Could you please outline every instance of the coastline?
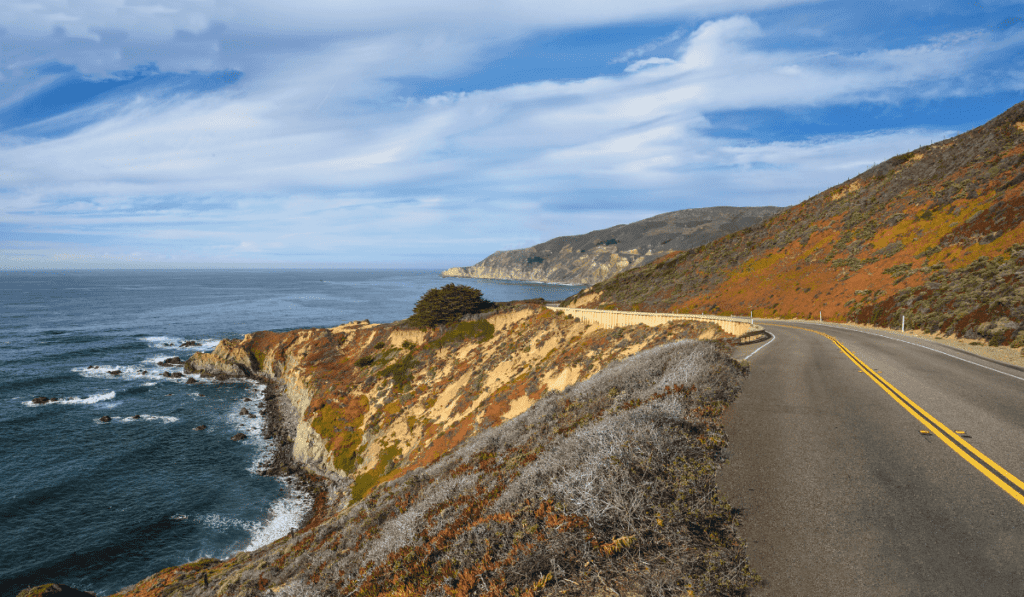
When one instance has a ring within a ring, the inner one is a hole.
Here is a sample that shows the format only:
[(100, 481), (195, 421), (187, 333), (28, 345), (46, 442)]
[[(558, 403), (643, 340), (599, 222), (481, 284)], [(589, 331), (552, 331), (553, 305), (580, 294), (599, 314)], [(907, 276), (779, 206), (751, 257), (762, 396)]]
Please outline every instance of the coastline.
[[(260, 375), (247, 376), (240, 378), (257, 383), (262, 389), (263, 398), (259, 403), (260, 414), (264, 420), (262, 436), (272, 443), (270, 458), (258, 465), (256, 473), (263, 476), (275, 477), (279, 479), (301, 498), (307, 498), (311, 503), (304, 511), (296, 524), (285, 533), (266, 539), (259, 545), (254, 545), (255, 537), (239, 552), (252, 552), (306, 527), (316, 518), (317, 512), (323, 508), (328, 486), (327, 480), (306, 470), (294, 457), (291, 447), (294, 441), (293, 413), (287, 412), (290, 408), (286, 392), (279, 382)], [(268, 515), (274, 512), (270, 509)]]
[(582, 290), (590, 287), (593, 284), (582, 283), (554, 282), (552, 281), (494, 277), (486, 278), (476, 276), (445, 274), (443, 271), (440, 275), (441, 278), (450, 279), (454, 278), (459, 279), (480, 280), (484, 280), (492, 282), (504, 282), (523, 283), (540, 284), (556, 286), (580, 286)]

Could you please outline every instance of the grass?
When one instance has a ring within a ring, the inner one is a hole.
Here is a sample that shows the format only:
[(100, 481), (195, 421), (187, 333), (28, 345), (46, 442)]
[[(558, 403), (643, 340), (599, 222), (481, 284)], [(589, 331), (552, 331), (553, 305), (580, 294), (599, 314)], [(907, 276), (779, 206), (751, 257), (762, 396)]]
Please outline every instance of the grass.
[(401, 455), (401, 450), (396, 446), (390, 446), (382, 452), (375, 467), (369, 471), (356, 477), (353, 484), (351, 492), (351, 503), (355, 503), (361, 500), (369, 490), (376, 486), (380, 479), (386, 472), (389, 465), (391, 465), (395, 458)]
[(412, 371), (418, 364), (414, 357), (413, 353), (408, 353), (400, 359), (384, 368), (377, 375), (383, 378), (391, 378), (394, 384), (394, 392), (400, 392), (405, 391), (411, 386), (412, 380)]
[(335, 468), (351, 474), (356, 468), (362, 448), (363, 435), (361, 429), (368, 406), (368, 399), (364, 396), (358, 396), (343, 404), (329, 402), (324, 404), (311, 422), (311, 426), (324, 440), (334, 457), (333, 461)]

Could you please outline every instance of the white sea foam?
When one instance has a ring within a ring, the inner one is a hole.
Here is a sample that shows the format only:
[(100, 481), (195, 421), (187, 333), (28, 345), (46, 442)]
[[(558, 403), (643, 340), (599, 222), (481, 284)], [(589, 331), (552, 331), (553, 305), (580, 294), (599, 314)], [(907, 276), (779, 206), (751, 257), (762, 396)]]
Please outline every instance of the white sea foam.
[(106, 393), (90, 395), (85, 398), (77, 397), (78, 396), (62, 398), (55, 401), (51, 401), (43, 404), (35, 404), (30, 401), (23, 402), (24, 406), (35, 407), (57, 405), (71, 405), (94, 404), (101, 402), (112, 400), (116, 395), (116, 391), (111, 391)]
[[(161, 367), (155, 363), (170, 357), (162, 356), (157, 356), (144, 361), (142, 365), (123, 366), (103, 365), (73, 368), (72, 371), (84, 377), (97, 379), (124, 380), (136, 381), (141, 380), (149, 380), (154, 383), (146, 383), (145, 386), (152, 386), (158, 381), (168, 381), (182, 383), (187, 383), (188, 378), (192, 378), (199, 382), (205, 381), (197, 375), (188, 375), (178, 378), (163, 377), (163, 372), (182, 372), (182, 366)], [(121, 371), (116, 375), (111, 375), (111, 371)]]
[[(243, 550), (251, 551), (269, 544), (297, 529), (313, 504), (312, 496), (295, 487), (295, 480), (291, 478), (280, 478), (279, 481), (287, 491), (287, 495), (272, 501), (266, 520), (262, 522), (246, 521), (214, 514), (200, 517), (204, 525), (217, 529), (242, 528), (251, 534), (250, 543)], [(259, 404), (265, 397), (266, 386), (254, 381), (248, 381), (251, 387), (252, 402), (237, 402), (232, 405), (232, 412), (228, 414), (228, 420), (234, 427), (246, 432), (248, 436), (244, 443), (257, 446), (256, 456), (247, 470), (255, 475), (272, 460), (274, 446), (272, 442), (263, 436), (265, 421), (258, 409)], [(251, 411), (255, 418), (237, 414), (242, 406)]]
[[(154, 378), (159, 377), (159, 371), (144, 366), (98, 365), (97, 366), (72, 368), (72, 371), (84, 377), (90, 378), (119, 379), (123, 379), (132, 380)], [(120, 371), (120, 373), (115, 375), (110, 374), (115, 371)]]
[(214, 349), (220, 341), (219, 339), (211, 339), (191, 340), (198, 343), (198, 346), (193, 346), (183, 347), (180, 345), (190, 340), (185, 338), (169, 336), (148, 336), (141, 339), (148, 343), (150, 347), (156, 348), (180, 350), (201, 351), (208, 351)]
[(197, 517), (205, 526), (216, 529), (223, 530), (234, 528), (241, 528), (253, 533), (260, 527), (260, 523), (253, 521), (245, 521), (238, 519), (226, 517), (219, 514), (211, 514)]
[(247, 521), (215, 514), (205, 515), (197, 518), (207, 527), (220, 530), (239, 528), (250, 533), (250, 542), (242, 551), (252, 551), (274, 542), (299, 527), (313, 504), (313, 500), (310, 495), (292, 486), (290, 479), (281, 479), (289, 494), (272, 502), (266, 520), (262, 521)]
[(289, 486), (289, 495), (275, 500), (271, 505), (268, 520), (253, 530), (250, 542), (243, 551), (252, 551), (269, 544), (284, 536), (301, 525), (303, 519), (313, 504), (313, 497)]
[[(228, 421), (234, 428), (244, 432), (247, 436), (243, 443), (256, 446), (256, 455), (247, 470), (256, 475), (272, 460), (274, 446), (272, 441), (264, 437), (265, 420), (259, 410), (259, 403), (264, 399), (266, 386), (257, 382), (249, 381), (251, 402), (237, 402), (232, 405), (232, 411), (227, 416)], [(238, 414), (242, 407), (256, 417)]]
[(178, 417), (168, 416), (151, 415), (145, 414), (140, 414), (138, 419), (131, 417), (112, 417), (112, 421), (115, 421), (125, 423), (129, 423), (151, 421), (161, 422), (165, 424), (173, 423), (179, 421)]

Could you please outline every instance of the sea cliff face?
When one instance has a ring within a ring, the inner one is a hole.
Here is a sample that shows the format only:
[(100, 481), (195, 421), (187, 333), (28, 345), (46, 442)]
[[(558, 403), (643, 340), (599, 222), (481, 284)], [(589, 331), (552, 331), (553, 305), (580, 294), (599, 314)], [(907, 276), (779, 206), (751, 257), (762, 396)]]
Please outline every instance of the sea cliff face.
[(624, 271), (650, 262), (671, 252), (685, 250), (700, 246), (724, 235), (755, 225), (778, 212), (780, 208), (770, 207), (719, 207), (684, 210), (663, 214), (636, 222), (574, 236), (559, 237), (530, 248), (496, 252), (474, 266), (449, 268), (442, 273), (442, 277), (459, 277), (516, 280), (550, 283), (592, 285)]
[(283, 401), (277, 405), (291, 432), (284, 439), (293, 460), (311, 472), (344, 486), (356, 501), (376, 484), (429, 464), (469, 436), (518, 415), (548, 391), (562, 389), (599, 371), (605, 364), (674, 338), (701, 336), (711, 338), (722, 333), (714, 326), (690, 323), (652, 328), (637, 326), (620, 330), (601, 329), (557, 314), (538, 305), (522, 305), (447, 329), (419, 330), (398, 325), (355, 322), (333, 328), (255, 333), (238, 340), (223, 340), (211, 354), (198, 353), (189, 359), (185, 369), (208, 376), (248, 376), (274, 383)]
[[(301, 466), (322, 477), (312, 518), (302, 529), (263, 548), (224, 560), (206, 559), (161, 571), (119, 595), (259, 595), (283, 597), (328, 594), (370, 595), (485, 594), (543, 594), (552, 577), (551, 565), (557, 558), (590, 593), (609, 581), (623, 591), (640, 582), (672, 583), (675, 587), (731, 586), (721, 594), (741, 594), (751, 580), (729, 507), (715, 495), (714, 474), (725, 444), (717, 423), (723, 407), (735, 394), (743, 371), (720, 344), (695, 340), (726, 337), (715, 325), (696, 321), (603, 330), (534, 304), (503, 307), (478, 319), (430, 330), (355, 322), (334, 328), (257, 333), (222, 342), (212, 354), (192, 357), (189, 368), (209, 376), (241, 373), (272, 384), (282, 445)], [(573, 498), (546, 479), (574, 478), (596, 474), (597, 488), (639, 506), (605, 524), (602, 513), (572, 509)], [(635, 575), (618, 554), (628, 547), (666, 565)], [(737, 573), (708, 575), (704, 552)], [(626, 531), (649, 527), (641, 544)], [(550, 476), (551, 466), (573, 469)]]

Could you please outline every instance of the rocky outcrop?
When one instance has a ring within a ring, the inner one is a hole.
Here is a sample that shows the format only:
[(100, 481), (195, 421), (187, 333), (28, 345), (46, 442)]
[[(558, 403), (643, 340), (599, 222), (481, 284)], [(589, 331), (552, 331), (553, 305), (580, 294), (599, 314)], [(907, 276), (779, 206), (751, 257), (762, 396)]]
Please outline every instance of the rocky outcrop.
[(559, 237), (530, 248), (496, 252), (472, 267), (454, 267), (444, 271), (441, 277), (458, 277), (517, 280), (551, 283), (591, 285), (606, 279), (620, 272), (648, 263), (670, 252), (695, 248), (722, 236), (757, 224), (782, 210), (776, 207), (714, 207), (675, 211), (629, 224), (620, 225), (580, 235)]
[(48, 583), (39, 586), (24, 590), (18, 593), (16, 597), (96, 597), (94, 593), (82, 591), (63, 584), (53, 583)]
[(184, 363), (184, 373), (197, 373), (204, 377), (229, 378), (236, 378), (253, 376), (258, 368), (258, 364), (251, 353), (240, 347), (240, 342), (236, 340), (225, 340), (218, 344), (213, 353), (195, 353)]

